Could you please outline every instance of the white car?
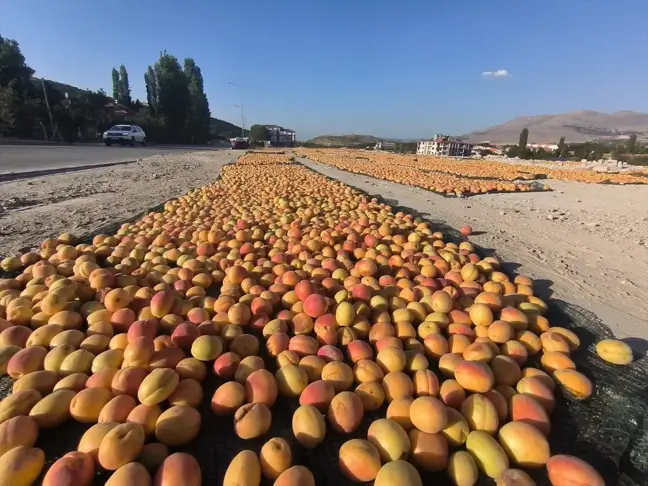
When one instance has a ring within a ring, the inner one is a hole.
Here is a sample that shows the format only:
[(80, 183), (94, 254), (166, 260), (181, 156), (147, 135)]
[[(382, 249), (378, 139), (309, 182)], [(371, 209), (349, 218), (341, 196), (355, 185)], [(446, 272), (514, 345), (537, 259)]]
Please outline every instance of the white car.
[(140, 143), (144, 146), (146, 146), (146, 134), (139, 126), (133, 125), (115, 125), (103, 133), (103, 139), (106, 146), (110, 146), (114, 143), (118, 143), (124, 146), (128, 143), (133, 147), (136, 143)]

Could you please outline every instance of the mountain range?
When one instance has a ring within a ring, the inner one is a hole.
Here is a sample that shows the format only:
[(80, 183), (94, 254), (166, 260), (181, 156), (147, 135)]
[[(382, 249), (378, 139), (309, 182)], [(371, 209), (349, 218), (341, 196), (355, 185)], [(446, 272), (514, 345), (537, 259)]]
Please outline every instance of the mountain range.
[(512, 144), (518, 142), (521, 130), (525, 128), (529, 130), (528, 143), (556, 143), (563, 135), (567, 142), (576, 143), (597, 140), (609, 141), (629, 138), (632, 134), (636, 134), (638, 140), (648, 141), (648, 113), (641, 113), (630, 111), (621, 111), (613, 113), (604, 113), (588, 110), (571, 113), (548, 115), (525, 116), (516, 118), (505, 123), (467, 134), (460, 138), (476, 143), (488, 141), (493, 144)]
[[(629, 138), (631, 134), (636, 134), (639, 141), (648, 141), (648, 113), (641, 113), (630, 111), (621, 111), (613, 113), (605, 113), (588, 110), (569, 113), (548, 115), (522, 116), (504, 123), (457, 137), (474, 143), (487, 142), (494, 144), (514, 144), (518, 142), (520, 133), (526, 127), (529, 131), (528, 143), (556, 143), (563, 135), (568, 143), (576, 143), (596, 140), (609, 141)], [(330, 135), (315, 137), (307, 142), (313, 144), (334, 147), (368, 145), (374, 144), (381, 140), (401, 142), (405, 141), (391, 138), (381, 138), (369, 135), (355, 135)]]

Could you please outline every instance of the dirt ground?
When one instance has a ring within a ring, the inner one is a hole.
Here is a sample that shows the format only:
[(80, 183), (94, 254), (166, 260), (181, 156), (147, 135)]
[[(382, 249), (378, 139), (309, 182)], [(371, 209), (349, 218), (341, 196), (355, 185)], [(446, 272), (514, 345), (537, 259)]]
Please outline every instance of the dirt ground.
[(72, 172), (0, 183), (0, 257), (24, 252), (39, 245), (43, 239), (57, 236), (65, 230), (79, 236), (107, 231), (114, 225), (135, 217), (164, 202), (215, 180), (225, 164), (234, 162), (242, 152), (204, 152), (178, 153), (153, 156), (131, 164)]
[[(556, 298), (578, 305), (592, 312), (619, 337), (648, 338), (648, 186), (616, 186), (546, 181), (555, 191), (546, 193), (497, 194), (459, 198), (447, 198), (424, 190), (349, 173), (299, 158), (311, 168), (373, 194), (378, 194), (392, 203), (418, 210), (431, 220), (442, 221), (455, 228), (469, 223), (475, 233), (470, 239), (482, 247), (494, 249), (502, 259), (519, 265), (517, 272), (533, 276)], [(42, 240), (69, 230), (79, 236), (116, 229), (115, 224), (123, 222), (191, 189), (214, 181), (225, 164), (234, 162), (240, 152), (195, 152), (151, 157), (128, 165), (0, 183), (0, 257), (23, 252), (39, 245)]]
[[(441, 221), (456, 229), (468, 223), (476, 233), (469, 239), (484, 248), (494, 249), (503, 260), (519, 265), (516, 272), (529, 275), (538, 280), (552, 296), (591, 311), (620, 338), (633, 337), (648, 339), (648, 191), (648, 186), (627, 186), (597, 185), (547, 180), (554, 192), (495, 194), (458, 198), (449, 198), (421, 189), (350, 173), (304, 159), (297, 160), (326, 175), (387, 199), (393, 204), (415, 209), (432, 221)], [(645, 353), (645, 342), (632, 342), (637, 351)]]

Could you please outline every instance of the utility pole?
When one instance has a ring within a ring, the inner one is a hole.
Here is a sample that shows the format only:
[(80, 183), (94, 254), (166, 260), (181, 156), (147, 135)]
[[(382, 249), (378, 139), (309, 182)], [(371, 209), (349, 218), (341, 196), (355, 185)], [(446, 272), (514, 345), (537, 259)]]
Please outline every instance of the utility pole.
[(45, 82), (43, 78), (41, 78), (41, 83), (45, 101), (46, 103), (47, 108), (52, 132), (52, 139), (54, 139), (54, 136), (56, 132), (55, 129), (55, 125), (50, 105), (47, 93)]
[(241, 109), (242, 129), (242, 137), (245, 137), (245, 122), (244, 107), (244, 103), (243, 94), (244, 88), (241, 86), (231, 82), (227, 82), (229, 84), (240, 89), (241, 91), (241, 99), (240, 106), (238, 105), (233, 105), (240, 108)]

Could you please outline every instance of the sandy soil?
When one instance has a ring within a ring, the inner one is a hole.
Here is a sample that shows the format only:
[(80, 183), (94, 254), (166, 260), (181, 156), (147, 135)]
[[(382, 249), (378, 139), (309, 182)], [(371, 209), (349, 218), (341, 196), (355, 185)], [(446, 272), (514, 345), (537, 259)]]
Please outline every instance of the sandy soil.
[[(591, 311), (618, 336), (648, 338), (648, 186), (617, 186), (548, 181), (554, 193), (497, 194), (459, 198), (448, 198), (420, 189), (353, 174), (303, 159), (298, 160), (316, 170), (373, 194), (379, 194), (393, 204), (416, 209), (430, 219), (444, 222), (456, 228), (469, 223), (476, 234), (470, 238), (481, 247), (495, 249), (503, 260), (519, 264), (518, 272), (534, 276), (553, 296)], [(22, 252), (38, 246), (43, 239), (68, 231), (80, 236), (115, 230), (117, 224), (133, 218), (170, 199), (216, 179), (223, 165), (233, 162), (241, 153), (217, 152), (197, 152), (156, 156), (128, 165), (0, 183), (0, 256)]]
[(466, 224), (471, 225), (475, 234), (469, 239), (482, 247), (494, 249), (503, 260), (518, 264), (517, 272), (535, 277), (552, 297), (577, 305), (592, 312), (620, 338), (631, 337), (648, 338), (648, 191), (648, 186), (625, 186), (597, 185), (549, 180), (545, 182), (555, 190), (551, 192), (482, 195), (465, 198), (449, 198), (421, 189), (350, 173), (304, 159), (297, 159), (313, 169), (373, 194), (378, 194), (393, 204), (416, 209), (430, 220), (446, 222), (449, 226), (457, 228)]
[(168, 200), (181, 195), (194, 188), (213, 182), (218, 176), (223, 165), (234, 162), (241, 152), (218, 151), (214, 152), (198, 152), (158, 155), (130, 164), (0, 183), (0, 256), (21, 253), (38, 246), (43, 239), (57, 236), (64, 231), (69, 231), (78, 236), (107, 231), (113, 225), (135, 217)]

